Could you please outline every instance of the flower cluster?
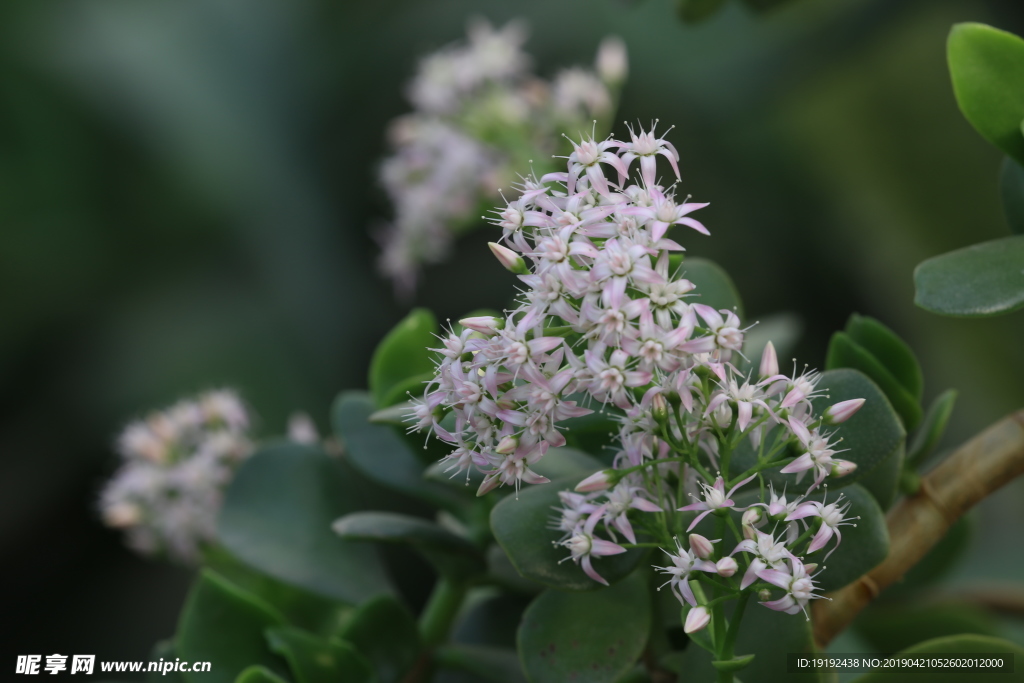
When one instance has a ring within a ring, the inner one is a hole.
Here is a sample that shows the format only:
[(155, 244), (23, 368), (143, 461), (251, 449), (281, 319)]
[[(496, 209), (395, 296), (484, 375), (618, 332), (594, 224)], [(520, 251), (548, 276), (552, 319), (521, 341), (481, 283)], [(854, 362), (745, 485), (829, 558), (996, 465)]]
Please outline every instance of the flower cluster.
[[(566, 171), (523, 180), (521, 195), (496, 212), (504, 244), (492, 243), (494, 254), (526, 285), (514, 308), (501, 318), (470, 318), (444, 339), (436, 375), (414, 406), (414, 428), (429, 428), (455, 449), (447, 458), (451, 470), (479, 469), (484, 475), (480, 495), (501, 484), (540, 483), (547, 481), (531, 469), (550, 448), (564, 445), (565, 421), (599, 408), (618, 420), (613, 466), (582, 481), (574, 492), (562, 492), (563, 509), (554, 524), (563, 534), (560, 542), (593, 580), (603, 582), (592, 561), (636, 543), (638, 531), (662, 547), (672, 564), (661, 568), (678, 599), (694, 607), (703, 607), (689, 583), (708, 573), (727, 581), (743, 569), (737, 592), (758, 584), (761, 590), (783, 589), (782, 598), (761, 600), (770, 609), (801, 611), (814, 596), (813, 567), (802, 559), (842, 539), (838, 528), (850, 522), (841, 499), (829, 505), (809, 498), (830, 477), (847, 475), (856, 465), (841, 458), (829, 426), (852, 417), (864, 400), (844, 401), (817, 415), (811, 401), (820, 395), (815, 371), (781, 375), (773, 345), (766, 345), (758, 368), (740, 372), (745, 331), (735, 311), (702, 304), (699, 289), (687, 278), (682, 246), (667, 235), (676, 224), (706, 235), (709, 231), (692, 215), (707, 204), (679, 200), (658, 175), (659, 156), (679, 181), (678, 152), (652, 129), (630, 130), (628, 140), (584, 138), (573, 144)], [(710, 516), (715, 519), (718, 533), (732, 532), (734, 543), (690, 533), (687, 547), (678, 539)], [(788, 499), (764, 482), (780, 481), (794, 489), (809, 475), (801, 495)], [(742, 513), (742, 532), (730, 514)], [(706, 624), (698, 611), (692, 625)]]
[(448, 46), (424, 59), (407, 93), (417, 111), (396, 120), (388, 131), (393, 154), (383, 162), (379, 178), (394, 208), (394, 221), (382, 231), (381, 269), (406, 293), (413, 288), (419, 265), (442, 261), (458, 231), (468, 228), (477, 217), (480, 205), (496, 198), (500, 187), (514, 179), (513, 170), (535, 158), (541, 163), (552, 155), (558, 135), (589, 127), (591, 119), (606, 119), (613, 113), (616, 92), (626, 75), (626, 55), (621, 40), (608, 40), (600, 47), (595, 71), (576, 67), (562, 71), (549, 83), (530, 75), (530, 58), (521, 50), (527, 34), (520, 24), (512, 23), (497, 31), (484, 22), (470, 23), (467, 43)]
[(102, 491), (100, 502), (102, 517), (108, 526), (125, 530), (129, 546), (149, 556), (160, 552), (181, 563), (192, 564), (198, 561), (202, 545), (214, 539), (216, 516), (221, 504), (222, 492), (239, 462), (251, 454), (252, 446), (248, 436), (249, 414), (234, 391), (218, 390), (205, 393), (193, 400), (184, 400), (165, 410), (128, 425), (118, 439), (117, 449), (124, 462)]

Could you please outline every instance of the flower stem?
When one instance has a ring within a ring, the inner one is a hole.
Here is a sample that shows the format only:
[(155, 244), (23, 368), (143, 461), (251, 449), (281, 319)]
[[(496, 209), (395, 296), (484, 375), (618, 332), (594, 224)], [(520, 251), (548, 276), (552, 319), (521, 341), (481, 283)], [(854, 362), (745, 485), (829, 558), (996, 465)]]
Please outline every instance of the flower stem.
[(461, 607), (466, 594), (467, 586), (464, 582), (458, 582), (446, 577), (440, 577), (419, 620), (419, 629), (425, 646), (429, 648), (438, 645), (446, 640), (456, 617)]

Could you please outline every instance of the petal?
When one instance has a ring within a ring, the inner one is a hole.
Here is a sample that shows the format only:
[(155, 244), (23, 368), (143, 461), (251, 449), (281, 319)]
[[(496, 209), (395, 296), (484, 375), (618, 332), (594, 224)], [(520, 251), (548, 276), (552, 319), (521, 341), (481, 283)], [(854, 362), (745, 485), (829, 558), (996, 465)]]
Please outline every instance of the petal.
[(593, 569), (590, 556), (584, 556), (581, 563), (584, 572), (592, 579), (602, 584), (607, 586), (608, 582), (604, 579)]

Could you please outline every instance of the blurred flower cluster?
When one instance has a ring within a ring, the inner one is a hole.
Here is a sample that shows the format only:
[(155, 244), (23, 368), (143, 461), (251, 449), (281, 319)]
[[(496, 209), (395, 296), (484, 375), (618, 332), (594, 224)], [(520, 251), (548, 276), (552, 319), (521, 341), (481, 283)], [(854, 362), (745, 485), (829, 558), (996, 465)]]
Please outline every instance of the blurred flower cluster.
[[(570, 555), (593, 580), (604, 583), (592, 560), (627, 550), (621, 543), (637, 543), (635, 526), (669, 554), (671, 565), (661, 568), (681, 602), (700, 607), (689, 582), (701, 571), (728, 580), (742, 569), (738, 592), (760, 581), (765, 606), (792, 613), (803, 611), (814, 594), (814, 564), (805, 557), (824, 549), (849, 521), (847, 504), (808, 499), (828, 477), (847, 475), (856, 465), (840, 458), (826, 427), (852, 417), (864, 400), (843, 401), (818, 415), (813, 408), (818, 372), (780, 374), (774, 346), (767, 344), (756, 373), (742, 374), (734, 364), (743, 348), (744, 330), (735, 312), (698, 303), (700, 293), (686, 275), (683, 246), (666, 236), (674, 224), (709, 233), (691, 214), (707, 205), (678, 200), (657, 175), (657, 157), (664, 158), (679, 181), (677, 150), (652, 129), (631, 131), (629, 140), (582, 138), (568, 157), (568, 171), (525, 179), (520, 196), (496, 212), (504, 244), (492, 243), (494, 253), (527, 287), (504, 318), (483, 317), (460, 320), (463, 330), (444, 339), (436, 375), (411, 415), (415, 428), (429, 428), (456, 449), (446, 458), (453, 470), (479, 469), (484, 475), (480, 495), (502, 484), (547, 482), (531, 469), (550, 449), (565, 444), (564, 421), (592, 412), (585, 404), (596, 404), (618, 421), (613, 468), (597, 473), (561, 495), (563, 507), (555, 524)], [(730, 524), (734, 542), (692, 534), (685, 548), (678, 535), (691, 532), (707, 515), (714, 515), (722, 536)], [(764, 484), (767, 475), (802, 494), (789, 497)], [(729, 514), (742, 511), (742, 531)], [(698, 615), (691, 627), (707, 625)], [(630, 175), (634, 160), (640, 173)]]
[(609, 125), (618, 93), (628, 71), (625, 46), (619, 39), (607, 38), (599, 48), (595, 70), (576, 67), (560, 71), (550, 83), (530, 73), (530, 58), (521, 50), (527, 34), (523, 26), (513, 22), (497, 30), (481, 20), (469, 26), (467, 42), (449, 46), (423, 59), (407, 93), (416, 110), (392, 122), (388, 135), (393, 152), (380, 166), (380, 180), (394, 208), (393, 220), (379, 231), (383, 249), (379, 266), (403, 295), (414, 290), (419, 267), (444, 260), (454, 236), (478, 223), (480, 211), (497, 197), (500, 188), (516, 180), (515, 170), (535, 162), (539, 168), (548, 166), (562, 134), (577, 134), (579, 130)]
[(222, 491), (231, 478), (237, 465), (251, 453), (252, 445), (248, 434), (250, 419), (247, 409), (234, 391), (218, 389), (179, 403), (128, 425), (118, 439), (117, 449), (124, 463), (103, 490), (100, 499), (101, 512), (106, 525), (126, 531), (128, 545), (146, 555), (162, 554), (178, 562), (191, 565), (199, 561), (202, 546), (214, 539), (216, 516), (222, 502)]

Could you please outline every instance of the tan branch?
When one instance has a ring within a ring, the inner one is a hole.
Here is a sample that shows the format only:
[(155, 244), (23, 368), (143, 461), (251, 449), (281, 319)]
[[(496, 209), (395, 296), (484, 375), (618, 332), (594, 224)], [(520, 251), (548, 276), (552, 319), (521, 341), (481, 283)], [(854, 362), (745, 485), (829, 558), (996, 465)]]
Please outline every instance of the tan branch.
[(851, 584), (830, 595), (832, 600), (817, 601), (813, 610), (815, 639), (819, 647), (824, 647), (853, 620), (858, 613), (885, 588), (901, 578), (911, 568), (945, 535), (951, 524), (977, 503), (1024, 472), (1024, 410), (1020, 410), (986, 429), (962, 446), (922, 479), (919, 492), (897, 503), (888, 514), (887, 522), (890, 538), (890, 553), (883, 563)]

